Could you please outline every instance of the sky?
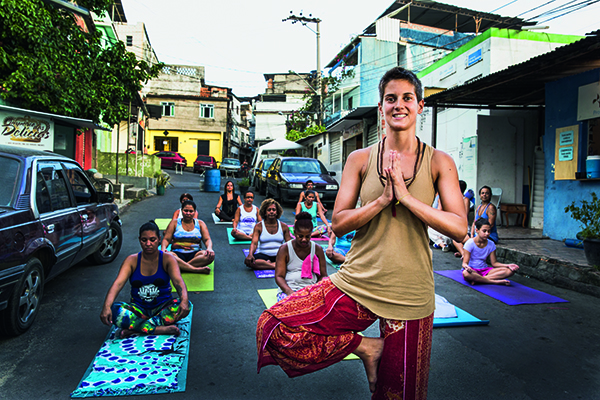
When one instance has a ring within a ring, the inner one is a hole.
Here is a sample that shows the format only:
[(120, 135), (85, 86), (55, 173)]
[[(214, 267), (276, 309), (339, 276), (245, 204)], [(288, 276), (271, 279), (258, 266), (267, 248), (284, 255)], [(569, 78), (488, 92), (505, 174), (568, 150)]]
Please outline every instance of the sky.
[[(265, 92), (266, 85), (264, 73), (284, 73), (291, 70), (300, 73), (307, 73), (317, 68), (316, 24), (303, 26), (299, 23), (283, 22), (290, 14), (316, 17), (320, 19), (320, 39), (321, 68), (326, 73), (325, 67), (351, 39), (359, 34), (392, 4), (393, 0), (340, 1), (310, 0), (299, 1), (281, 0), (230, 1), (182, 0), (122, 0), (125, 13), (128, 23), (144, 22), (151, 42), (159, 61), (169, 64), (205, 66), (205, 79), (208, 84), (231, 88), (237, 97), (254, 96)], [(479, 11), (492, 12), (505, 16), (518, 16), (529, 19), (550, 8), (567, 3), (578, 3), (583, 0), (503, 0), (499, 2), (488, 0), (449, 0), (444, 3)], [(582, 35), (600, 28), (600, 1), (583, 9), (540, 25), (550, 27), (540, 32)], [(546, 18), (535, 18), (542, 23)]]

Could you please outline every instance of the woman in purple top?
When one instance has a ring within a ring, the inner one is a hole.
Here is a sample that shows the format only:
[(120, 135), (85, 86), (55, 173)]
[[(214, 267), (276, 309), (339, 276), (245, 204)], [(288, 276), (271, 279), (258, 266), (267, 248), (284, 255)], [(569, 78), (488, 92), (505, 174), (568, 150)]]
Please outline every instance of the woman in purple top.
[[(498, 262), (496, 258), (496, 246), (492, 240), (488, 240), (491, 230), (490, 222), (484, 218), (479, 218), (474, 224), (476, 231), (476, 236), (465, 243), (464, 248), (464, 256), (462, 266), (464, 279), (473, 285), (476, 283), (497, 284), (510, 285), (510, 281), (504, 279), (513, 275), (515, 271), (519, 269), (519, 266), (515, 264), (503, 264)], [(489, 255), (491, 267), (489, 267), (486, 261)]]

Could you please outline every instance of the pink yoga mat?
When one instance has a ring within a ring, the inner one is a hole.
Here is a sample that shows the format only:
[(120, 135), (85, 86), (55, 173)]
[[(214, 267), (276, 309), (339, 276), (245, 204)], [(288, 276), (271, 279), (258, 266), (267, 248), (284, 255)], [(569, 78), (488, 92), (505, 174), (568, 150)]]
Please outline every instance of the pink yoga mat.
[(478, 284), (472, 285), (464, 280), (462, 274), (462, 270), (445, 270), (433, 272), (451, 279), (457, 282), (489, 296), (506, 304), (511, 305), (531, 304), (554, 303), (569, 302), (569, 301), (528, 287), (511, 280), (511, 286), (487, 284)]

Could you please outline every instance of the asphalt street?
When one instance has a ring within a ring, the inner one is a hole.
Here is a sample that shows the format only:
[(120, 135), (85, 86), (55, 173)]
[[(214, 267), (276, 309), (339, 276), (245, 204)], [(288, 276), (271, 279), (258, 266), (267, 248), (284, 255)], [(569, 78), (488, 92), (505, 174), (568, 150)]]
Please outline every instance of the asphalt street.
[[(77, 385), (105, 338), (108, 328), (100, 322), (99, 315), (104, 297), (125, 257), (141, 250), (137, 238), (139, 225), (153, 218), (170, 218), (177, 207), (180, 193), (191, 192), (199, 207), (199, 217), (207, 222), (216, 255), (214, 292), (193, 293), (189, 296), (194, 308), (186, 392), (164, 395), (140, 396), (136, 398), (167, 399), (366, 399), (370, 398), (364, 368), (359, 360), (343, 361), (324, 370), (291, 380), (276, 366), (268, 366), (256, 374), (255, 324), (264, 307), (256, 289), (277, 287), (272, 279), (256, 279), (253, 272), (244, 266), (243, 245), (228, 245), (225, 225), (213, 225), (210, 215), (218, 200), (219, 194), (198, 191), (199, 176), (186, 171), (183, 175), (172, 175), (173, 188), (167, 188), (165, 196), (154, 196), (128, 206), (122, 213), (124, 240), (120, 255), (115, 262), (102, 266), (80, 263), (47, 284), (38, 317), (33, 327), (25, 334), (14, 338), (0, 337), (0, 399), (67, 399)], [(489, 326), (434, 328), (428, 399), (509, 399), (513, 400), (600, 399), (600, 299), (553, 286), (522, 276), (515, 276), (514, 281), (568, 300), (568, 303), (510, 306), (436, 274), (436, 292), (457, 306), (479, 318), (490, 320)], [(434, 270), (459, 269), (461, 263), (451, 254), (435, 250), (433, 256)], [(292, 208), (287, 204), (282, 220), (293, 223)], [(378, 335), (375, 326), (366, 331), (369, 336)], [(118, 298), (128, 300), (128, 286)], [(255, 203), (259, 206), (264, 197), (257, 195)]]

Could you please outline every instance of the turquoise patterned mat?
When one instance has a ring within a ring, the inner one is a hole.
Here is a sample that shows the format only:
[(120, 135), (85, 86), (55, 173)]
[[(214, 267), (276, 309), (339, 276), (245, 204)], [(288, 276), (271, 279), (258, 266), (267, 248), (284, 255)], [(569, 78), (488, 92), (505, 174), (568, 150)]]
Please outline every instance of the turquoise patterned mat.
[(176, 324), (180, 331), (180, 336), (166, 335), (155, 335), (139, 336), (122, 339), (116, 337), (119, 328), (112, 326), (104, 343), (85, 373), (76, 390), (70, 394), (72, 398), (111, 396), (121, 396), (181, 392), (185, 391), (190, 337), (193, 307), (190, 302), (190, 314)]

